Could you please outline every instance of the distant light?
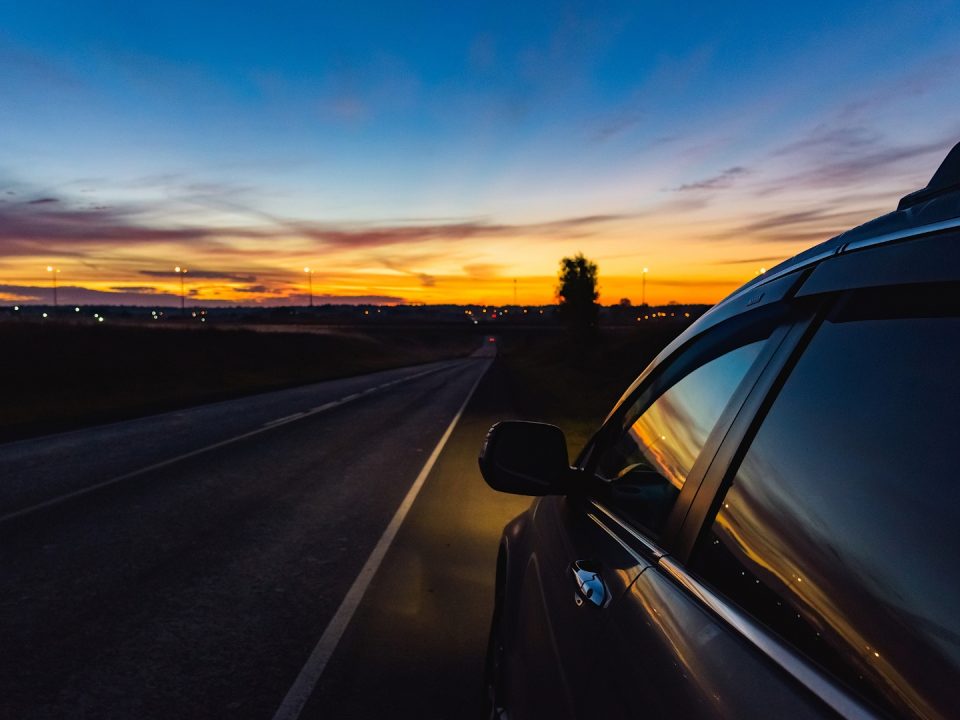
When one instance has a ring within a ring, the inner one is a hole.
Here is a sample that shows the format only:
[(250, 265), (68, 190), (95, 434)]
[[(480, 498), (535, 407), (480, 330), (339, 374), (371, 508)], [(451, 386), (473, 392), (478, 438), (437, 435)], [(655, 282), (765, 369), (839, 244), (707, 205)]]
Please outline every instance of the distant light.
[(364, 309), (366, 310), (364, 310), (364, 315), (369, 315), (369, 310)]
[(176, 266), (174, 269), (174, 271), (178, 273), (182, 271), (181, 270), (180, 266)]
[(98, 322), (102, 322), (104, 321), (104, 317), (103, 316), (99, 316), (101, 317), (98, 317)]
[(760, 269), (760, 273), (762, 274), (766, 272), (766, 268), (761, 267)]
[(42, 316), (43, 318), (47, 318), (48, 317), (48, 313), (44, 312), (43, 311)]
[(690, 313), (689, 312), (685, 312), (684, 315), (684, 317), (688, 318), (690, 317)]
[(48, 265), (46, 268), (47, 273), (48, 272), (52, 272), (53, 271), (53, 267)]
[(197, 317), (197, 313), (196, 312), (192, 312), (192, 317)]
[(93, 317), (98, 319), (99, 315), (98, 313), (94, 313)]
[(80, 312), (80, 308), (79, 307), (75, 307), (75, 312)]
[(13, 307), (15, 311), (19, 311), (20, 309), (21, 308), (17, 305)]
[(642, 271), (644, 273), (648, 273), (648, 268), (646, 267), (644, 267)]
[(201, 322), (205, 322), (206, 320), (206, 319), (204, 316), (202, 319), (201, 317)]
[(310, 268), (308, 267), (304, 267), (303, 270), (305, 273), (309, 273), (310, 272)]

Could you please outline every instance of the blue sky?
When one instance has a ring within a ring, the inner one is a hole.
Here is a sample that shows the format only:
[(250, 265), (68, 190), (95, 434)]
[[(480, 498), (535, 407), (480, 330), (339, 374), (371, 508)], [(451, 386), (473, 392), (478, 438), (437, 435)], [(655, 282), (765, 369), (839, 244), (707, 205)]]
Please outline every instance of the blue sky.
[[(769, 264), (895, 205), (897, 196), (922, 185), (960, 134), (960, 10), (956, 3), (606, 3), (463, 3), (112, 3), (0, 2), (0, 216), (12, 230), (0, 231), (0, 280), (9, 298), (28, 298), (36, 268), (57, 261), (89, 293), (164, 295), (172, 286), (144, 284), (143, 272), (186, 261), (226, 277), (193, 289), (201, 300), (295, 301), (303, 279), (289, 274), (303, 263), (321, 266), (330, 296), (502, 302), (519, 276), (535, 301), (548, 301), (558, 258), (577, 249), (598, 258), (609, 294), (630, 296), (640, 265), (656, 265), (663, 299), (714, 301), (755, 272), (753, 258)], [(226, 276), (257, 277), (247, 286)]]

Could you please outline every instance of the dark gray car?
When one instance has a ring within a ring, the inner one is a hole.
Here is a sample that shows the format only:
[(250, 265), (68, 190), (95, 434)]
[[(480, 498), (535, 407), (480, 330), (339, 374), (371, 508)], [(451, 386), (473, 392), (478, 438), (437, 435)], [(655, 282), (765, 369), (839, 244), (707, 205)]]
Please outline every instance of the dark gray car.
[(484, 478), (497, 490), (541, 497), (503, 531), (487, 675), (491, 716), (511, 718), (687, 718), (960, 717), (960, 275), (960, 145), (956, 146), (925, 189), (904, 197), (896, 211), (814, 247), (766, 273), (718, 304), (667, 347), (630, 387), (571, 469), (561, 430), (548, 425), (507, 421), (492, 427), (479, 459)]

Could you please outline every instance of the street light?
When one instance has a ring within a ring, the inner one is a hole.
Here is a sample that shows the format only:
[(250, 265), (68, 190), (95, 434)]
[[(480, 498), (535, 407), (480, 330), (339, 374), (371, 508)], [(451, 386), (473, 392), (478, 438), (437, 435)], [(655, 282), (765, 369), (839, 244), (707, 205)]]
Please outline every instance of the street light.
[(646, 279), (648, 271), (648, 267), (644, 267), (642, 271), (642, 306), (646, 306), (646, 299), (645, 293)]
[(59, 268), (49, 265), (45, 268), (47, 272), (51, 273), (52, 281), (54, 310), (56, 311), (58, 305), (57, 288), (57, 276), (60, 272)]
[(181, 314), (184, 315), (185, 313), (185, 302), (184, 279), (184, 275), (188, 272), (187, 268), (181, 268), (179, 265), (174, 268), (175, 273), (179, 274), (180, 278), (181, 292)]
[(313, 307), (312, 277), (313, 271), (308, 267), (304, 267), (303, 270), (307, 275), (308, 279), (309, 299), (309, 307)]

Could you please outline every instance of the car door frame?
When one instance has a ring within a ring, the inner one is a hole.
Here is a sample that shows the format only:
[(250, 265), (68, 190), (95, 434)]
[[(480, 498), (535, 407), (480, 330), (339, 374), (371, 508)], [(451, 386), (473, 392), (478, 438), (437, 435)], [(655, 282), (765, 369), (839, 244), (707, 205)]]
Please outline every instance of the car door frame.
[[(600, 454), (624, 432), (627, 414), (640, 402), (643, 411), (698, 366), (696, 360), (720, 345), (729, 344), (753, 327), (767, 323), (773, 326), (763, 348), (729, 400), (710, 433), (686, 479), (660, 538), (654, 538), (588, 490), (586, 500), (617, 530), (621, 540), (626, 541), (636, 553), (653, 564), (668, 556), (683, 556), (683, 549), (692, 542), (687, 536), (692, 530), (686, 519), (696, 500), (707, 473), (713, 468), (717, 454), (733, 428), (744, 421), (753, 409), (750, 400), (770, 390), (765, 384), (782, 371), (784, 364), (808, 332), (821, 311), (819, 301), (796, 304), (789, 295), (726, 319), (717, 325), (693, 336), (647, 372), (645, 377), (620, 402), (578, 457), (577, 466), (592, 483)], [(806, 276), (791, 278), (792, 289), (796, 289)]]

